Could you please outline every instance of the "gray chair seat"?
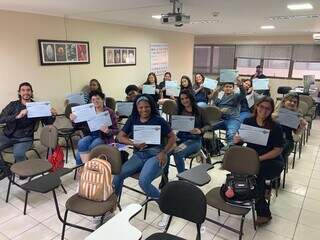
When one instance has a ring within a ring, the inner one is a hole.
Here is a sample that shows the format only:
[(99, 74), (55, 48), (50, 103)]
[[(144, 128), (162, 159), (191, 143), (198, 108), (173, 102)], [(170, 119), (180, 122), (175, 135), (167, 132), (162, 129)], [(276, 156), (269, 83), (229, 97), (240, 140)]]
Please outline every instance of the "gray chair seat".
[(66, 209), (73, 212), (84, 215), (89, 216), (101, 216), (112, 209), (117, 203), (117, 198), (115, 194), (113, 194), (109, 197), (107, 201), (103, 201), (101, 202), (89, 200), (82, 197), (77, 194), (75, 194), (67, 200), (66, 205)]
[(75, 169), (71, 168), (60, 168), (62, 169), (57, 169), (55, 172), (56, 175), (60, 177), (61, 177), (73, 171)]
[(52, 167), (52, 165), (47, 161), (43, 159), (30, 159), (32, 160), (27, 160), (13, 164), (10, 169), (11, 169), (12, 172), (20, 176), (26, 177), (30, 177), (42, 174), (43, 173), (48, 172)]
[(61, 181), (59, 177), (55, 174), (53, 173), (51, 173), (44, 176), (34, 179), (33, 180), (22, 185), (20, 187), (26, 191), (31, 191), (45, 194), (60, 186), (61, 185)]
[(250, 210), (249, 208), (243, 207), (239, 207), (226, 203), (220, 194), (220, 187), (216, 187), (211, 190), (206, 194), (206, 198), (207, 202), (208, 205), (220, 210), (226, 212), (230, 214), (242, 216), (247, 214)]
[(186, 239), (177, 236), (166, 233), (156, 233), (154, 234), (153, 234), (147, 238), (145, 239), (148, 240), (184, 240)]

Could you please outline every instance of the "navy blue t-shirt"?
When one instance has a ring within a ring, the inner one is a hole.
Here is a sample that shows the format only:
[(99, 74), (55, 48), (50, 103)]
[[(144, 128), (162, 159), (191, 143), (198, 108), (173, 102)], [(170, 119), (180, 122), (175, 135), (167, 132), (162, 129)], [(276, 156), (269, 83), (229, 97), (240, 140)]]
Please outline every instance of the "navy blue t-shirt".
[[(140, 121), (140, 116), (134, 116), (136, 117), (130, 116), (128, 119), (126, 123), (122, 129), (122, 131), (126, 133), (129, 137), (129, 138), (133, 138), (133, 131), (134, 125), (160, 125), (161, 127), (161, 146), (163, 146), (165, 145), (164, 138), (168, 136), (168, 135), (172, 130), (167, 122), (163, 118), (158, 115), (154, 115), (156, 116), (152, 116), (148, 121), (143, 123), (143, 122)], [(152, 147), (157, 145), (148, 145), (148, 147)]]
[[(284, 144), (283, 132), (281, 127), (278, 123), (274, 123), (273, 127), (270, 131), (269, 138), (266, 146), (259, 145), (251, 143), (247, 143), (247, 147), (254, 149), (258, 154), (260, 156), (272, 150), (276, 147), (282, 148)], [(246, 124), (255, 127), (257, 127), (262, 128), (257, 124), (255, 116), (244, 120), (243, 124)]]

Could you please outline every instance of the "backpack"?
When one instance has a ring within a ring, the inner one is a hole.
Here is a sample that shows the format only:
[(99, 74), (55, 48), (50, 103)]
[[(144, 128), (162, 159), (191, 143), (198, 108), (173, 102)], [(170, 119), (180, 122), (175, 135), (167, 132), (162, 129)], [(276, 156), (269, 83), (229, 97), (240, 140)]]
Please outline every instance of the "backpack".
[(234, 174), (230, 173), (232, 174), (227, 174), (226, 182), (222, 186), (220, 190), (221, 197), (228, 203), (240, 205), (245, 204), (252, 201), (252, 199), (255, 199), (257, 195), (256, 191), (257, 185), (255, 176), (243, 175), (238, 175)]
[(112, 179), (111, 164), (106, 160), (105, 160), (99, 158), (95, 158), (85, 163), (80, 177), (78, 194), (82, 197), (94, 201), (105, 201), (113, 194)]
[(52, 172), (56, 172), (59, 168), (60, 169), (64, 167), (64, 154), (63, 150), (61, 146), (57, 145), (53, 152), (48, 157), (48, 161), (51, 163), (52, 167), (50, 171)]

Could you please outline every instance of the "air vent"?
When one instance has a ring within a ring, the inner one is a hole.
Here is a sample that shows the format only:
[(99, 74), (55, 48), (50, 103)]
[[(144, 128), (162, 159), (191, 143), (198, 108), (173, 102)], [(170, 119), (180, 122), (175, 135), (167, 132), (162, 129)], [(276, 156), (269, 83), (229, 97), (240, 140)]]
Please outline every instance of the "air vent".
[(310, 19), (315, 19), (320, 18), (320, 14), (314, 14), (310, 15), (301, 15), (285, 16), (275, 16), (269, 17), (266, 19), (273, 21), (291, 20)]

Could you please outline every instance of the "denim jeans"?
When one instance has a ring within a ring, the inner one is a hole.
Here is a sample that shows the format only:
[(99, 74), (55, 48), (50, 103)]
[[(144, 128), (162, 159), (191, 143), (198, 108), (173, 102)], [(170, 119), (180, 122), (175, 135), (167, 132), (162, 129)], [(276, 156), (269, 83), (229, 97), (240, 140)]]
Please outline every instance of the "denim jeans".
[(156, 157), (159, 152), (161, 151), (161, 147), (153, 147), (138, 151), (135, 151), (129, 160), (122, 165), (121, 171), (119, 175), (114, 176), (113, 183), (115, 190), (116, 195), (121, 195), (124, 180), (129, 177), (136, 173), (140, 172), (139, 185), (144, 192), (145, 192), (147, 196), (151, 198), (158, 199), (160, 195), (159, 191), (156, 187), (151, 184), (154, 179), (160, 176), (162, 172), (162, 168), (159, 163), (159, 161)]
[[(7, 146), (12, 146), (13, 148), (13, 153), (15, 161), (16, 162), (24, 161), (26, 158), (25, 154), (31, 147), (33, 143), (32, 139), (31, 137), (17, 138), (10, 138), (6, 136), (2, 133), (0, 133), (0, 147), (1, 151), (3, 150), (2, 147)], [(17, 141), (19, 141), (22, 143), (18, 143), (12, 144)]]
[[(201, 149), (202, 143), (201, 138), (197, 138), (199, 139), (188, 139), (182, 140), (178, 146), (172, 151), (170, 155), (173, 155), (175, 163), (178, 173), (185, 171), (185, 158), (186, 158), (191, 155), (196, 153)], [(169, 166), (169, 160), (165, 167), (164, 172), (168, 174)]]
[(240, 122), (243, 123), (244, 119), (249, 118), (253, 115), (252, 114), (251, 112), (244, 111), (246, 112), (240, 112)]
[(99, 137), (95, 136), (88, 135), (79, 140), (78, 145), (78, 151), (76, 157), (76, 164), (78, 165), (82, 164), (81, 157), (80, 159), (80, 154), (84, 154), (89, 152), (90, 151), (95, 147), (99, 145), (104, 144), (104, 140)]
[(221, 123), (216, 125), (213, 129), (213, 130), (222, 129), (220, 130), (224, 130), (228, 131), (226, 133), (227, 142), (228, 146), (234, 145), (233, 140), (233, 138), (237, 131), (239, 130), (240, 126), (240, 122), (239, 118), (229, 118), (231, 119), (226, 119), (221, 122)]

